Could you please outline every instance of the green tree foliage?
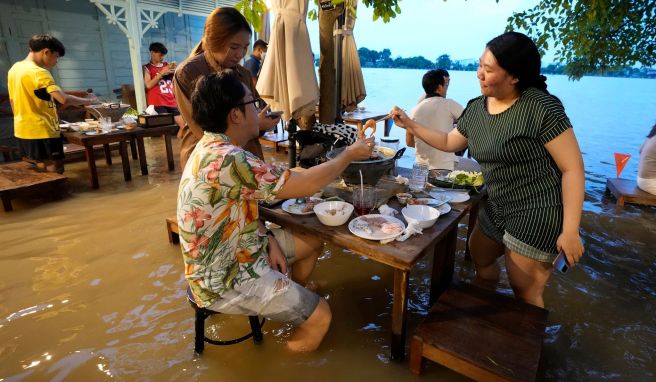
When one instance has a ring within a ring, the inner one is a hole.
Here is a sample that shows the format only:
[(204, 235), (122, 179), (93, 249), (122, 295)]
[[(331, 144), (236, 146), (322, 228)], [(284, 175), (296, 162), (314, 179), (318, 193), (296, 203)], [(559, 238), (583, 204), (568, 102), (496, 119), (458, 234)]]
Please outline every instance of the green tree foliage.
[(451, 59), (449, 55), (444, 54), (440, 56), (436, 60), (435, 64), (438, 68), (447, 69), (452, 69), (452, 63)]
[(508, 29), (516, 29), (526, 31), (536, 42), (541, 51), (548, 49), (550, 42), (554, 43), (556, 60), (564, 65), (564, 71), (570, 78), (579, 79), (586, 73), (604, 73), (639, 64), (646, 68), (656, 64), (656, 0), (592, 0), (586, 1), (564, 0), (542, 0), (538, 5), (526, 11), (513, 14), (508, 20)]

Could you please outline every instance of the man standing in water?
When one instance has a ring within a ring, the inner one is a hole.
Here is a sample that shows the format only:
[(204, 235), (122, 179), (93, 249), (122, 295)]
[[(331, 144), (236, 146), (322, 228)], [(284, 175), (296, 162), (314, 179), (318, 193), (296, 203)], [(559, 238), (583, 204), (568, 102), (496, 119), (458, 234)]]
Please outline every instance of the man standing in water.
[[(191, 96), (192, 117), (205, 133), (195, 147), (183, 171), (178, 193), (177, 216), (186, 277), (198, 305), (220, 313), (263, 316), (277, 321), (288, 322), (298, 327), (286, 344), (291, 351), (313, 351), (319, 346), (330, 325), (331, 315), (328, 303), (314, 292), (304, 287), (316, 263), (322, 244), (320, 240), (283, 229), (266, 230), (259, 219), (257, 202), (310, 196), (336, 178), (352, 161), (369, 158), (374, 144), (373, 139), (360, 140), (348, 147), (337, 158), (302, 172), (291, 172), (266, 163), (241, 147), (259, 135), (258, 99), (254, 96), (234, 69), (225, 70), (200, 77)], [(290, 271), (291, 280), (285, 275)]]
[(62, 43), (54, 37), (49, 35), (34, 35), (28, 43), (30, 51), (25, 59), (14, 64), (8, 72), (8, 89), (10, 101), (14, 117), (14, 134), (17, 140), (24, 159), (35, 164), (41, 170), (60, 173), (64, 172), (64, 154), (63, 145), (56, 108), (53, 99), (64, 105), (90, 105), (98, 102), (97, 97), (93, 96), (82, 98), (67, 94), (56, 85), (50, 71), (65, 54), (65, 49)]

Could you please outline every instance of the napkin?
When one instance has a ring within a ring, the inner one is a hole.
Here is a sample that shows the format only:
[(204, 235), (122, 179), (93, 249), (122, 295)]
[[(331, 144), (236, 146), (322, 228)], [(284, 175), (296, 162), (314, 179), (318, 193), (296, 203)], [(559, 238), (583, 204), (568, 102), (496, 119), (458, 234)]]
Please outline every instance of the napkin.
[(399, 212), (387, 205), (388, 204), (384, 204), (378, 207), (380, 214), (388, 216), (393, 216)]
[(400, 176), (402, 175), (397, 175), (395, 178), (396, 182), (404, 185), (408, 185), (409, 183), (409, 179), (406, 177)]
[(154, 105), (150, 105), (146, 108), (145, 113), (145, 114), (150, 115), (155, 115), (159, 114), (155, 111), (155, 107)]
[(408, 223), (408, 224), (405, 230), (399, 235), (393, 238), (382, 240), (379, 242), (382, 244), (386, 244), (391, 242), (395, 240), (398, 241), (404, 241), (408, 239), (410, 237), (415, 234), (422, 234), (422, 230), (419, 226), (414, 223)]

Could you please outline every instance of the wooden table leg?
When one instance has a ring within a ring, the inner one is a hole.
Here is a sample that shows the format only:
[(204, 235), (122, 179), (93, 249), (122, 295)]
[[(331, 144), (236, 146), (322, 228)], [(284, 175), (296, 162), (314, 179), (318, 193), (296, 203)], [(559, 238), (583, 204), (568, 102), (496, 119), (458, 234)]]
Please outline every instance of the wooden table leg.
[(174, 160), (172, 146), (171, 139), (171, 135), (167, 133), (168, 134), (164, 134), (166, 151), (168, 166), (169, 171), (173, 171), (174, 169)]
[(409, 280), (409, 271), (394, 269), (394, 295), (392, 313), (391, 353), (391, 359), (399, 361), (403, 361), (405, 357), (406, 325), (407, 315), (408, 284)]
[(127, 150), (127, 142), (125, 141), (120, 141), (119, 144), (119, 150), (121, 158), (123, 168), (124, 176), (124, 180), (127, 181), (131, 181), (131, 176), (130, 161)]
[(148, 175), (148, 172), (147, 163), (144, 144), (143, 137), (138, 136), (136, 139), (137, 141), (137, 146), (139, 157), (139, 159), (141, 170), (142, 175)]
[(2, 192), (1, 194), (0, 192), (0, 196), (3, 205), (4, 211), (8, 212), (13, 211), (13, 208), (11, 202), (11, 197), (9, 193), (10, 192)]
[(93, 148), (93, 145), (87, 144), (85, 147), (85, 154), (87, 161), (90, 177), (90, 181), (92, 189), (98, 189), (99, 187), (98, 177)]
[(479, 203), (475, 203), (469, 211), (468, 223), (466, 243), (465, 254), (465, 259), (469, 261), (471, 260), (470, 250), (469, 247), (469, 243), (470, 237), (476, 224), (479, 210)]
[(429, 302), (431, 306), (436, 302), (439, 297), (449, 286), (453, 278), (455, 258), (455, 254), (457, 239), (457, 226), (454, 226), (435, 247), (434, 251)]
[(130, 137), (130, 146), (132, 157), (132, 159), (136, 160), (138, 159), (138, 155), (137, 150), (136, 141), (134, 137)]
[(111, 166), (112, 164), (111, 154), (111, 150), (109, 144), (103, 144), (104, 154), (105, 152), (105, 157), (107, 165)]

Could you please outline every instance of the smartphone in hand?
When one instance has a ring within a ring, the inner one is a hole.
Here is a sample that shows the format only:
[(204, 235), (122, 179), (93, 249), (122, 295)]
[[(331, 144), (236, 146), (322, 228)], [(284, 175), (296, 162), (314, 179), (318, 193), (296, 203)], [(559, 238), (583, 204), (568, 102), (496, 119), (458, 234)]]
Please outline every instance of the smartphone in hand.
[(570, 266), (566, 258), (565, 253), (561, 250), (559, 254), (554, 261), (553, 264), (554, 269), (555, 269), (564, 274), (568, 272), (570, 268)]

